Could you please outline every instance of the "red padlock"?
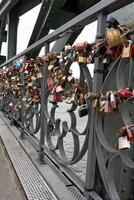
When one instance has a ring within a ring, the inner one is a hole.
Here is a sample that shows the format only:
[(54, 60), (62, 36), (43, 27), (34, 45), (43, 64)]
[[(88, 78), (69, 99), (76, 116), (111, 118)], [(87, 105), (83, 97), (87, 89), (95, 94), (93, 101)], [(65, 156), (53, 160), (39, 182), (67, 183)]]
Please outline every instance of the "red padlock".
[(134, 95), (132, 93), (129, 89), (120, 89), (120, 91), (119, 89), (117, 93), (126, 99)]
[(52, 90), (54, 86), (54, 83), (52, 79), (48, 79), (47, 81), (47, 85), (49, 90)]
[(76, 43), (74, 47), (75, 47), (76, 51), (80, 51), (78, 52), (83, 51), (84, 51), (85, 47), (85, 43), (83, 42), (79, 43)]
[(24, 66), (21, 66), (19, 69), (19, 73), (25, 72), (23, 71), (25, 70)]
[(132, 44), (131, 47), (131, 54), (133, 58), (134, 56), (134, 44)]
[(114, 53), (114, 58), (118, 58), (121, 54), (122, 52), (118, 47)]
[(134, 127), (134, 124), (131, 125), (127, 126), (126, 127), (127, 133), (127, 137), (130, 142), (134, 142), (134, 134), (132, 130), (130, 128)]

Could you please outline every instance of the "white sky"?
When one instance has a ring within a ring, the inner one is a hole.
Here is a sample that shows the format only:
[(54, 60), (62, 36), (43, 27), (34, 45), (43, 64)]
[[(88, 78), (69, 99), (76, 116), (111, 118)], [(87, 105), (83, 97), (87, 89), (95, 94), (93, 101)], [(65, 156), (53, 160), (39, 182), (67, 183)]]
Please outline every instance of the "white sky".
[[(39, 12), (40, 8), (41, 5), (39, 5), (37, 6), (25, 14), (20, 17), (18, 29), (17, 47), (17, 54), (25, 49), (26, 49), (28, 43), (33, 29), (35, 23)], [(93, 42), (95, 39), (96, 31), (96, 27), (97, 23), (95, 22), (85, 27), (81, 34), (80, 34), (75, 42), (85, 42), (85, 41), (89, 42)], [(2, 48), (2, 55), (6, 55), (7, 50), (6, 43), (3, 43)], [(79, 70), (75, 70), (79, 68), (78, 67), (76, 64), (72, 66), (75, 72), (75, 76), (78, 77), (79, 75)], [(42, 51), (41, 50), (40, 55), (43, 55), (44, 51), (43, 48)], [(93, 70), (93, 65), (91, 65), (90, 68)]]

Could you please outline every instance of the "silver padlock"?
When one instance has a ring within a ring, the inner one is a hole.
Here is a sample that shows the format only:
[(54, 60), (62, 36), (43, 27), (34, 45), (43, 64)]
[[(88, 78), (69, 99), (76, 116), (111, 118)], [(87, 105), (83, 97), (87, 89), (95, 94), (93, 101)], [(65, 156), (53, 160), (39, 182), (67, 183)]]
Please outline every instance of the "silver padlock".
[(113, 91), (111, 91), (110, 94), (110, 101), (112, 108), (115, 108), (116, 110), (116, 99)]
[(129, 142), (127, 136), (121, 136), (123, 137), (119, 137), (118, 142), (118, 149), (120, 150), (121, 149), (125, 149), (126, 148), (130, 149), (130, 140)]

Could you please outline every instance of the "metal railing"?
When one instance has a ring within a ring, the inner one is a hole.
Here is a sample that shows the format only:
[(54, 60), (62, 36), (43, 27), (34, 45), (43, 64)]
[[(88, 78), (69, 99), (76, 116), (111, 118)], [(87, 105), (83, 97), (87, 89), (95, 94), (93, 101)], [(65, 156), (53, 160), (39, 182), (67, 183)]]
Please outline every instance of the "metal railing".
[[(25, 103), (22, 103), (21, 109), (19, 111), (12, 108), (12, 105), (9, 105), (11, 98), (16, 103), (20, 97), (21, 101), (25, 95), (26, 90), (24, 82), (24, 76), (21, 72), (20, 80), (21, 84), (20, 85), (21, 91), (17, 98), (17, 100), (9, 91), (4, 98), (4, 101), (1, 101), (2, 109), (8, 116), (12, 122), (16, 121), (21, 128), (21, 138), (29, 138), (38, 150), (39, 152), (39, 158), (41, 162), (46, 162), (50, 163), (50, 161), (55, 164), (55, 168), (64, 173), (69, 179), (69, 181), (82, 191), (87, 199), (112, 199), (110, 200), (126, 199), (125, 194), (123, 192), (123, 184), (119, 183), (118, 178), (114, 175), (123, 177), (122, 172), (117, 172), (117, 166), (120, 170), (124, 169), (124, 164), (129, 168), (133, 169), (134, 165), (132, 160), (128, 155), (128, 149), (123, 149), (119, 151), (114, 147), (116, 143), (114, 143), (115, 137), (112, 138), (107, 132), (108, 130), (112, 135), (117, 127), (121, 125), (120, 121), (122, 116), (124, 124), (128, 122), (132, 124), (129, 114), (126, 108), (129, 102), (133, 102), (133, 98), (125, 102), (123, 106), (120, 109), (120, 115), (117, 116), (117, 119), (110, 118), (116, 125), (112, 131), (106, 126), (106, 122), (110, 127), (112, 122), (94, 109), (90, 109), (87, 119), (87, 123), (83, 132), (77, 129), (77, 117), (75, 112), (77, 107), (73, 105), (67, 112), (70, 117), (70, 125), (68, 124), (68, 120), (63, 120), (61, 124), (61, 118), (56, 118), (57, 104), (48, 109), (48, 93), (46, 88), (45, 88), (49, 73), (48, 74), (47, 62), (42, 67), (41, 90), (41, 99), (40, 103), (34, 103), (27, 107)], [(52, 33), (44, 37), (32, 45), (22, 52), (7, 61), (1, 67), (14, 65), (12, 63), (24, 55), (24, 63), (31, 52), (37, 49), (45, 46), (45, 55), (49, 52), (50, 43), (78, 30), (82, 28), (86, 25), (98, 19), (97, 32), (97, 38), (103, 37), (105, 33), (107, 15), (120, 8), (134, 2), (131, 0), (103, 0), (94, 6), (59, 28)], [(121, 67), (127, 64), (119, 58), (109, 68), (109, 74), (105, 77), (103, 73), (104, 67), (101, 57), (95, 59), (94, 75), (93, 82), (87, 66), (82, 64), (79, 65), (80, 71), (80, 81), (86, 81), (89, 91), (95, 93), (99, 92), (106, 93), (111, 87), (111, 83), (113, 80), (113, 76), (117, 76), (117, 89), (124, 87), (125, 81), (125, 77), (123, 80), (120, 76)], [(86, 155), (85, 164), (86, 168), (85, 175), (85, 180), (82, 180), (74, 171), (70, 165), (75, 165), (85, 157)], [(67, 158), (66, 153), (66, 146), (64, 146), (64, 141), (70, 132), (71, 132), (73, 138), (72, 140), (71, 153), (70, 151), (71, 158)], [(55, 122), (55, 136), (48, 133), (48, 124), (50, 120)], [(128, 199), (132, 191), (132, 187), (127, 197)], [(121, 73), (123, 77), (125, 72), (123, 69)], [(69, 68), (73, 62), (69, 62), (68, 67)], [(81, 135), (83, 138), (82, 143), (81, 140)], [(118, 123), (114, 121), (119, 121), (119, 125)], [(111, 137), (112, 141), (108, 138)], [(55, 138), (53, 142), (53, 137)]]

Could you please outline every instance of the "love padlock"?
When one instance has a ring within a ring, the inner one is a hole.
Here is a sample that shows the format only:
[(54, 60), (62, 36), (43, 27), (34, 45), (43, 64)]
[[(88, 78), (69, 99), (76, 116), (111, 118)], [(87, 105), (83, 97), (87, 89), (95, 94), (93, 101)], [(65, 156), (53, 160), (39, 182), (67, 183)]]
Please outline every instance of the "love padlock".
[(129, 142), (127, 136), (122, 136), (118, 138), (118, 149), (121, 150), (121, 149), (128, 148), (129, 150), (130, 146), (130, 140)]
[(106, 113), (113, 112), (113, 107), (111, 105), (110, 98), (110, 94), (112, 93), (108, 92), (106, 94), (106, 99), (104, 109), (105, 114)]
[(129, 141), (134, 143), (134, 134), (133, 130), (130, 129), (134, 127), (134, 124), (131, 125), (127, 126), (129, 125), (126, 125), (127, 136)]
[(116, 109), (117, 108), (115, 95), (113, 91), (111, 91), (110, 94), (110, 102), (113, 109)]
[(83, 117), (87, 115), (89, 110), (87, 105), (82, 105), (78, 110), (79, 117)]
[(133, 48), (131, 48), (132, 42), (130, 40), (129, 43), (126, 47), (125, 45), (122, 52), (122, 58), (128, 58), (132, 57), (131, 49)]
[(87, 64), (87, 57), (82, 56), (78, 56), (78, 63), (82, 63)]
[(85, 43), (83, 42), (79, 43), (76, 43), (74, 47), (75, 47), (76, 51), (81, 52), (79, 51), (84, 51), (85, 47)]
[(118, 90), (118, 92), (117, 93), (121, 96), (126, 99), (134, 95), (132, 93), (129, 89), (125, 88), (127, 89), (122, 89)]

